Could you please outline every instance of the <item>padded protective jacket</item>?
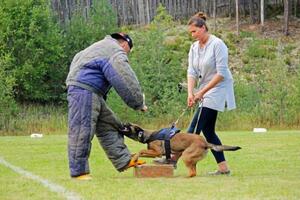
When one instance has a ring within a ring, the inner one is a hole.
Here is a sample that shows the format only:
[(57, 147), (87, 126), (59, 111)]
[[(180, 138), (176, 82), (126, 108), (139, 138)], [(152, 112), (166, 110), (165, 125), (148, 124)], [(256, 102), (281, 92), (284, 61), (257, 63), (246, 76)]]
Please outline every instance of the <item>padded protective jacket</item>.
[(70, 71), (66, 80), (67, 86), (74, 85), (86, 89), (103, 96), (107, 96), (106, 95), (112, 86), (115, 89), (119, 95), (128, 106), (136, 110), (142, 109), (144, 105), (144, 100), (140, 85), (133, 70), (130, 67), (127, 55), (123, 48), (119, 45), (117, 40), (113, 39), (111, 36), (107, 36), (102, 40), (95, 43), (75, 55), (70, 67)]

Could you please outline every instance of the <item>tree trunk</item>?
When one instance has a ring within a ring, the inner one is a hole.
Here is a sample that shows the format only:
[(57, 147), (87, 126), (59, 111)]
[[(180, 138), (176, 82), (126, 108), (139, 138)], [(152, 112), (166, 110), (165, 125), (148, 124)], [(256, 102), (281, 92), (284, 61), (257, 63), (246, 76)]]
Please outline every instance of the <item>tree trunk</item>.
[(144, 0), (138, 0), (138, 4), (139, 6), (138, 10), (139, 20), (139, 24), (141, 25), (145, 25), (145, 14), (144, 10), (145, 12), (144, 5)]
[(244, 17), (246, 17), (246, 2), (247, 1), (243, 0), (243, 7)]
[(236, 21), (237, 35), (239, 35), (239, 0), (237, 0), (235, 1), (236, 5)]
[[(221, 15), (223, 12), (232, 19), (236, 12), (235, 7), (236, 0), (228, 0), (224, 1), (216, 0), (50, 0), (53, 8), (57, 13), (61, 23), (64, 24), (72, 18), (72, 14), (77, 10), (84, 11), (83, 15), (86, 19), (90, 11), (89, 9), (93, 3), (99, 1), (103, 2), (107, 1), (111, 3), (118, 16), (118, 21), (120, 25), (137, 24), (148, 24), (155, 15), (156, 8), (158, 3), (161, 3), (167, 7), (171, 15), (176, 19), (182, 19), (191, 16), (197, 11), (205, 11), (207, 15), (214, 16), (215, 22), (213, 29), (217, 30), (218, 23), (216, 17)], [(264, 4), (274, 6), (283, 6), (284, 0), (244, 0), (239, 2), (238, 6), (239, 10), (238, 16), (249, 9), (250, 22), (253, 23), (260, 21), (263, 28), (264, 24)], [(289, 13), (290, 17), (299, 15), (299, 0), (289, 0), (289, 8), (290, 6)]]
[(254, 9), (253, 0), (249, 0), (249, 5), (250, 19), (251, 23), (254, 24), (255, 22), (254, 15), (253, 11), (254, 13)]
[(146, 24), (150, 24), (150, 11), (149, 2), (150, 1), (146, 0)]
[(218, 31), (217, 30), (216, 14), (217, 6), (216, 5), (216, 1), (218, 0), (213, 0), (213, 11), (214, 25), (214, 32)]
[(289, 0), (284, 0), (284, 35), (287, 35), (285, 36), (289, 35), (289, 29), (288, 31), (289, 25), (288, 27), (289, 21)]
[(261, 30), (264, 31), (264, 0), (261, 0), (260, 11), (261, 25)]
[(231, 21), (232, 18), (232, 0), (229, 0), (229, 15)]
[(206, 1), (206, 7), (205, 5), (206, 11), (205, 12), (207, 16), (209, 13), (209, 4), (210, 6), (209, 1)]
[(297, 17), (297, 12), (298, 0), (294, 0), (294, 15), (296, 19)]

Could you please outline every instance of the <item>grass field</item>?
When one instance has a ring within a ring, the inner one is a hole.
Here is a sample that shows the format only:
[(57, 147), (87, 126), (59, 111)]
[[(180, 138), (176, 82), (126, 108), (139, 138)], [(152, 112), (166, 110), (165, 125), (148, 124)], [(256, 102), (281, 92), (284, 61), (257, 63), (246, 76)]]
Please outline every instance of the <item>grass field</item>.
[[(75, 193), (83, 199), (127, 200), (174, 199), (187, 199), (191, 200), (206, 199), (300, 199), (300, 131), (270, 131), (266, 133), (255, 134), (251, 132), (220, 132), (219, 134), (225, 144), (242, 146), (242, 150), (235, 152), (227, 152), (226, 156), (233, 173), (230, 177), (209, 177), (206, 172), (214, 170), (216, 166), (211, 153), (204, 160), (199, 162), (197, 167), (198, 175), (194, 178), (185, 178), (187, 171), (184, 164), (180, 161), (174, 178), (134, 178), (132, 169), (122, 173), (116, 171), (99, 146), (96, 138), (94, 138), (90, 162), (93, 180), (86, 182), (71, 180), (68, 175), (67, 153), (66, 149), (67, 137), (63, 135), (47, 135), (42, 138), (33, 139), (28, 136), (6, 137), (0, 137), (0, 159), (40, 177), (42, 179), (61, 186), (67, 190)], [(40, 183), (17, 173), (0, 162), (0, 200), (67, 199), (61, 192), (53, 192)], [(143, 145), (127, 140), (128, 145), (132, 152), (138, 151)], [(148, 163), (152, 161), (147, 159)]]

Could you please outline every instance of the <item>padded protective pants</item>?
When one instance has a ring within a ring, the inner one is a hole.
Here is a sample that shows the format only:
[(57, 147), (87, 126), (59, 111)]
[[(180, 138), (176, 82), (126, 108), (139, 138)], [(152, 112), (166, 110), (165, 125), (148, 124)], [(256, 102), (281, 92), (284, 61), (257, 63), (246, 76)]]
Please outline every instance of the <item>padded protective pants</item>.
[(68, 153), (70, 173), (72, 177), (90, 173), (88, 160), (90, 153), (92, 143), (91, 143), (95, 132), (100, 144), (116, 169), (119, 171), (123, 171), (130, 161), (131, 155), (127, 147), (124, 143), (124, 137), (117, 131), (122, 127), (122, 123), (120, 121), (108, 107), (102, 97), (88, 90), (86, 90), (76, 86), (69, 86), (68, 91), (68, 107), (69, 111), (68, 116), (69, 129), (68, 140)]

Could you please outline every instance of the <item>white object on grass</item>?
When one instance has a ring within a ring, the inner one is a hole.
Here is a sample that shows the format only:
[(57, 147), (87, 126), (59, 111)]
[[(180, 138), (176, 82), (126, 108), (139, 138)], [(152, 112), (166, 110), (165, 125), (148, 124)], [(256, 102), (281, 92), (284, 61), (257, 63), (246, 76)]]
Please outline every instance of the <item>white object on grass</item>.
[(34, 133), (29, 136), (32, 138), (42, 138), (43, 136), (43, 134), (38, 133)]
[(267, 132), (267, 129), (265, 128), (254, 128), (253, 131), (255, 133), (263, 133)]

